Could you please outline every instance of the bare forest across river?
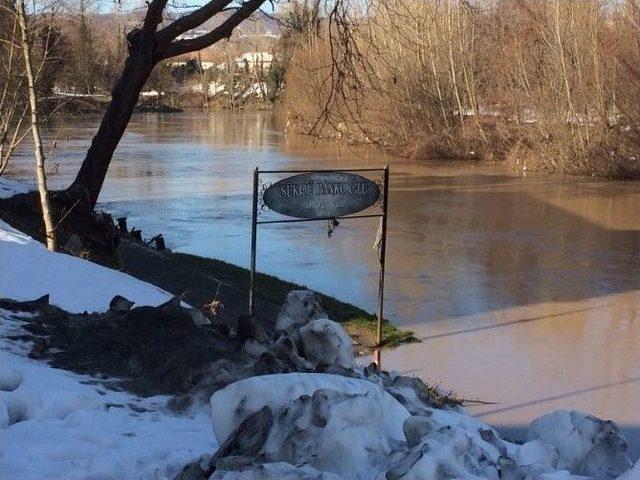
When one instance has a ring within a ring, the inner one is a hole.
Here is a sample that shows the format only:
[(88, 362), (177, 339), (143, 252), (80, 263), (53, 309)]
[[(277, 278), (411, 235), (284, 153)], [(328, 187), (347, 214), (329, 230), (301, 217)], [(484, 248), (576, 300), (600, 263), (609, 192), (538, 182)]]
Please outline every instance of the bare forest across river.
[[(640, 175), (640, 8), (638, 1), (562, 0), (443, 1), (337, 2), (333, 11), (323, 2), (306, 0), (279, 5), (272, 17), (258, 15), (253, 21), (240, 25), (230, 40), (159, 62), (152, 71), (138, 102), (143, 111), (164, 111), (183, 108), (278, 109), (285, 118), (286, 130), (330, 138), (342, 144), (371, 144), (399, 155), (418, 158), (448, 158), (504, 161), (522, 170), (539, 170), (614, 178), (631, 178)], [(124, 32), (141, 21), (142, 11), (116, 8), (113, 12), (81, 2), (77, 12), (72, 8), (48, 15), (35, 25), (34, 58), (42, 64), (37, 86), (45, 108), (70, 112), (103, 111), (127, 54)], [(20, 81), (8, 64), (0, 80), (9, 84)], [(0, 23), (0, 35), (11, 36), (11, 23)], [(184, 42), (202, 32), (195, 29), (180, 36)]]

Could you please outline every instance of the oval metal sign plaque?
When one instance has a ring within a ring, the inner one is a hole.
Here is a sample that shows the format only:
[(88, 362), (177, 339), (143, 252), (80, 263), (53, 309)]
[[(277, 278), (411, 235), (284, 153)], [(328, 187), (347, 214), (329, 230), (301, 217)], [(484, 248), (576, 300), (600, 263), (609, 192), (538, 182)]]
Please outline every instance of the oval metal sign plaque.
[(339, 217), (355, 213), (372, 206), (380, 197), (380, 189), (376, 183), (369, 179), (359, 175), (343, 172), (316, 172), (295, 175), (281, 180), (267, 188), (263, 195), (263, 201), (267, 207), (281, 214), (292, 217), (309, 219)]

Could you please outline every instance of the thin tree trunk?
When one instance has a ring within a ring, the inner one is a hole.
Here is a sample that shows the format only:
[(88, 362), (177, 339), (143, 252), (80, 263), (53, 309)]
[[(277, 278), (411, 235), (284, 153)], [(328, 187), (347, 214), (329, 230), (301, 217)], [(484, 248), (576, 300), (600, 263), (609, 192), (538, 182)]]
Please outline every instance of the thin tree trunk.
[(201, 83), (203, 91), (203, 108), (206, 109), (209, 107), (209, 82), (207, 73), (204, 68), (202, 62), (201, 52), (198, 52), (198, 72), (201, 77)]
[(448, 0), (447, 7), (447, 27), (448, 37), (447, 41), (448, 45), (448, 53), (452, 85), (458, 107), (458, 110), (462, 133), (462, 136), (465, 137), (465, 128), (464, 113), (461, 99), (457, 83), (457, 78), (452, 46), (453, 41), (452, 24), (452, 11), (451, 4), (452, 0)]
[(36, 159), (36, 171), (37, 183), (45, 228), (45, 232), (47, 248), (52, 251), (56, 251), (56, 242), (55, 229), (53, 223), (46, 181), (46, 176), (44, 164), (44, 155), (39, 128), (38, 115), (37, 96), (34, 83), (34, 78), (31, 61), (29, 40), (27, 33), (25, 6), (24, 0), (18, 0), (18, 17), (21, 33), (21, 40), (25, 65), (25, 69), (28, 83), (29, 100), (31, 113), (31, 127), (34, 143), (34, 151)]
[(573, 132), (577, 131), (581, 149), (584, 147), (584, 143), (581, 130), (579, 123), (576, 129), (573, 122), (579, 122), (574, 108), (568, 74), (568, 69), (566, 64), (564, 48), (560, 28), (560, 4), (559, 0), (556, 0), (555, 5), (555, 22), (554, 27), (562, 75), (570, 121), (570, 127)]
[(432, 71), (434, 80), (439, 103), (443, 121), (446, 128), (449, 129), (449, 122), (447, 113), (447, 109), (445, 107), (442, 91), (439, 78), (439, 71), (437, 70), (434, 55), (434, 48), (431, 35), (431, 31), (429, 27), (426, 33), (427, 42), (428, 42), (430, 61)]

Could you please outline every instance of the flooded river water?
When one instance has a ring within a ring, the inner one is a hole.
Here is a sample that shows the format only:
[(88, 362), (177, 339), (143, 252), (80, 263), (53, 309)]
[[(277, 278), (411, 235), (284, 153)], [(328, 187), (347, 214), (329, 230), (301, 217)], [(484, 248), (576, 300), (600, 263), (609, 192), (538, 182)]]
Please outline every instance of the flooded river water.
[[(376, 151), (341, 148), (279, 133), (271, 113), (239, 113), (136, 114), (115, 156), (100, 200), (101, 208), (129, 217), (129, 225), (141, 228), (147, 236), (162, 232), (171, 248), (248, 266), (252, 168), (288, 169), (391, 166), (386, 296), (386, 315), (398, 325), (413, 330), (422, 342), (383, 353), (384, 368), (407, 371), (468, 397), (494, 403), (469, 408), (482, 419), (508, 431), (519, 429), (534, 417), (557, 408), (580, 409), (619, 422), (631, 440), (635, 459), (640, 453), (640, 182), (615, 182), (557, 176), (527, 175), (499, 166), (458, 162), (425, 162), (391, 157)], [(344, 221), (328, 239), (324, 222), (262, 226), (258, 235), (258, 269), (305, 285), (374, 311), (377, 290), (377, 258), (372, 245), (378, 225), (375, 219)], [(60, 139), (52, 161), (60, 164), (59, 173), (50, 178), (54, 187), (70, 183), (95, 130), (96, 118), (86, 117), (50, 131)], [(15, 174), (29, 177), (25, 158), (17, 159)]]

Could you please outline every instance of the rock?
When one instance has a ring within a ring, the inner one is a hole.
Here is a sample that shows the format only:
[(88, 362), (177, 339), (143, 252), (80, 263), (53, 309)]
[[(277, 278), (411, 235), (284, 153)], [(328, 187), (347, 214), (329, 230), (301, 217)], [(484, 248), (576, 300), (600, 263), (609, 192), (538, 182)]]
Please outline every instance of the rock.
[(327, 365), (336, 365), (344, 368), (351, 369), (355, 368), (355, 363), (351, 339), (339, 324), (325, 318), (311, 321), (297, 330), (301, 354), (305, 359), (315, 366), (322, 364)]
[(81, 256), (85, 248), (81, 239), (79, 235), (74, 233), (68, 238), (67, 242), (63, 245), (63, 250), (72, 255), (77, 256)]
[(206, 325), (210, 325), (212, 323), (201, 310), (197, 309), (185, 309), (190, 316), (195, 325), (200, 326)]
[(292, 356), (298, 356), (299, 352), (296, 344), (294, 340), (285, 332), (281, 332), (280, 334), (272, 346), (272, 350), (275, 355), (281, 358), (288, 358)]
[(294, 290), (289, 292), (283, 305), (279, 313), (276, 323), (276, 330), (285, 330), (290, 333), (296, 329), (314, 319), (326, 318), (326, 315), (321, 306), (319, 296), (314, 292), (310, 290)]
[(277, 357), (270, 351), (266, 351), (255, 363), (253, 366), (254, 375), (268, 375), (291, 372), (295, 369), (287, 362)]
[(368, 377), (376, 374), (380, 372), (379, 366), (374, 362), (372, 362), (364, 368), (363, 373), (365, 377)]
[[(194, 322), (191, 314), (187, 308), (182, 307), (182, 300), (178, 297), (174, 297), (166, 302), (158, 306), (154, 312), (157, 322), (161, 322), (174, 328), (181, 328), (187, 331), (194, 329)], [(139, 307), (136, 309), (131, 311), (138, 310), (144, 307)]]
[(320, 364), (312, 370), (315, 373), (324, 373), (343, 376), (353, 378), (362, 378), (357, 371), (351, 368), (347, 368), (337, 365), (332, 365)]
[(242, 353), (254, 359), (259, 359), (266, 351), (267, 353), (267, 348), (256, 340), (250, 338), (246, 340), (243, 344), (242, 349)]
[(625, 472), (631, 467), (631, 462), (627, 452), (627, 443), (614, 423), (610, 421), (604, 421), (582, 412), (560, 410), (541, 417), (533, 421), (527, 434), (528, 440), (538, 440), (554, 446), (558, 454), (558, 468), (567, 470), (574, 474), (591, 476), (599, 480), (604, 479), (613, 479)]
[(223, 358), (203, 366), (198, 372), (197, 376), (193, 379), (196, 384), (194, 390), (199, 393), (199, 396), (204, 396), (209, 399), (211, 395), (230, 384), (252, 376), (255, 374), (252, 363), (248, 362), (233, 361)]
[(253, 339), (259, 342), (266, 342), (269, 338), (264, 325), (253, 316), (249, 315), (241, 315), (238, 319), (237, 330), (237, 334), (241, 341), (242, 340)]
[(386, 476), (386, 480), (398, 480), (404, 477), (422, 457), (429, 449), (427, 445), (421, 445), (411, 449), (408, 454), (402, 457), (393, 464), (392, 468), (387, 471)]
[(213, 464), (217, 459), (233, 455), (255, 456), (259, 453), (267, 438), (273, 422), (273, 414), (270, 406), (265, 406), (256, 412), (246, 417), (240, 424), (228, 437), (223, 443), (212, 458), (211, 463)]
[(186, 465), (177, 476), (174, 477), (174, 480), (207, 480), (207, 476), (204, 475), (207, 470), (208, 472), (211, 455), (205, 455), (197, 460)]
[(233, 455), (221, 458), (216, 462), (215, 467), (216, 471), (233, 471), (248, 470), (255, 466), (261, 465), (265, 463), (264, 456)]
[(509, 457), (503, 456), (498, 459), (497, 463), (499, 474), (499, 478), (502, 480), (526, 480), (515, 460)]
[(17, 301), (4, 298), (0, 300), (0, 308), (15, 312), (29, 312), (31, 313), (45, 311), (50, 305), (49, 294), (47, 294), (34, 300), (28, 301)]
[(434, 423), (430, 418), (423, 416), (418, 416), (414, 415), (407, 418), (403, 425), (403, 430), (408, 446), (411, 447), (418, 445), (423, 437), (433, 431), (435, 427)]
[(36, 337), (33, 341), (33, 344), (29, 353), (29, 357), (36, 359), (41, 359), (45, 357), (49, 349), (49, 341), (45, 338)]
[(115, 295), (112, 299), (109, 304), (109, 309), (111, 313), (124, 313), (129, 311), (134, 304), (135, 303), (119, 295)]
[(498, 452), (500, 456), (507, 456), (508, 452), (507, 446), (503, 440), (498, 437), (495, 431), (489, 428), (479, 428), (478, 431), (481, 439), (494, 447)]
[(293, 366), (293, 369), (297, 371), (309, 371), (313, 369), (313, 365), (308, 361), (300, 356), (297, 346), (293, 339), (285, 332), (282, 332), (272, 347), (272, 353), (278, 358)]
[(242, 468), (250, 465), (264, 444), (273, 423), (273, 416), (270, 408), (266, 406), (258, 411), (248, 416), (229, 436), (218, 449), (212, 457), (202, 457), (184, 467), (174, 480), (208, 480), (214, 471), (221, 467), (226, 468)]

